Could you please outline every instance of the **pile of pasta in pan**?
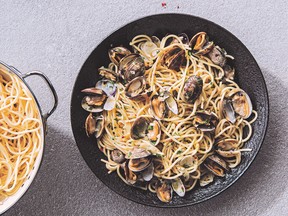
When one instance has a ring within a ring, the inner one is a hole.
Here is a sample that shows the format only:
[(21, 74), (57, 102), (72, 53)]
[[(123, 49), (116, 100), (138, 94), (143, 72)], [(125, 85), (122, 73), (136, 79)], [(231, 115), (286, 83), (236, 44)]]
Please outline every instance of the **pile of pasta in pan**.
[(10, 196), (14, 195), (23, 185), (28, 178), (34, 166), (36, 158), (43, 147), (43, 140), (41, 136), (41, 132), (42, 122), (36, 102), (28, 89), (20, 78), (14, 74), (1, 68), (0, 69), (0, 204)]
[[(198, 184), (203, 187), (212, 183), (215, 177), (224, 177), (229, 170), (236, 167), (241, 161), (241, 153), (252, 150), (244, 147), (245, 142), (249, 140), (252, 134), (251, 124), (257, 119), (257, 112), (253, 110), (251, 101), (247, 93), (234, 81), (235, 69), (228, 63), (233, 61), (233, 57), (227, 54), (225, 50), (210, 40), (206, 32), (199, 32), (190, 39), (184, 32), (178, 36), (170, 34), (160, 39), (155, 36), (139, 35), (133, 38), (129, 48), (119, 46), (110, 49), (108, 53), (111, 63), (106, 67), (99, 68), (99, 73), (103, 78), (92, 87), (83, 90), (84, 97), (82, 101), (82, 107), (90, 113), (86, 119), (85, 126), (87, 136), (96, 136), (99, 149), (106, 155), (107, 159), (102, 161), (106, 164), (109, 173), (116, 171), (123, 181), (129, 185), (154, 192), (162, 202), (168, 202), (172, 200), (173, 192), (182, 197)], [(248, 132), (243, 134), (245, 126)]]

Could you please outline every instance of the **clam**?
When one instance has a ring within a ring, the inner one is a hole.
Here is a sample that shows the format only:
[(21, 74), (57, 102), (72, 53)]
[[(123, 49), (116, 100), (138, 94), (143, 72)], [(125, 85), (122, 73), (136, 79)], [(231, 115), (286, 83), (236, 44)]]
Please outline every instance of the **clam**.
[(211, 172), (215, 175), (217, 176), (224, 177), (225, 175), (225, 171), (229, 171), (230, 169), (225, 161), (216, 155), (212, 155), (208, 157), (204, 163), (204, 166)]
[(128, 183), (133, 185), (137, 182), (138, 178), (138, 176), (128, 168), (128, 165), (129, 161), (126, 161), (124, 165), (124, 170), (125, 178)]
[(147, 128), (147, 136), (150, 141), (155, 143), (156, 145), (156, 143), (160, 138), (161, 133), (161, 129), (159, 124), (156, 120), (152, 120), (154, 121), (150, 122)]
[(117, 89), (117, 85), (112, 81), (107, 79), (104, 79), (100, 80), (96, 83), (95, 88), (100, 89), (105, 92), (107, 96), (115, 96)]
[[(111, 110), (115, 107), (116, 101), (114, 97), (110, 95), (109, 94), (114, 94), (116, 93), (112, 93), (116, 91), (114, 87), (108, 84), (102, 84), (105, 82), (99, 82), (103, 80), (101, 80), (95, 84), (98, 88), (88, 88), (81, 91), (90, 95), (84, 97), (82, 100), (81, 104), (83, 109), (89, 112), (95, 113), (96, 112), (101, 112), (104, 110)], [(110, 80), (108, 83), (111, 82)], [(99, 89), (99, 88), (101, 88), (103, 89)], [(108, 92), (108, 96), (107, 95)]]
[(186, 102), (191, 104), (195, 102), (198, 98), (200, 95), (202, 91), (203, 85), (203, 81), (201, 77), (195, 75), (191, 75), (186, 81), (184, 85), (183, 92), (183, 97)]
[(233, 157), (237, 154), (239, 154), (239, 152), (235, 153), (235, 151), (238, 147), (238, 141), (235, 139), (226, 139), (218, 141), (215, 145), (215, 151), (221, 156), (227, 158)]
[(185, 51), (181, 49), (181, 48), (177, 46), (173, 46), (166, 51), (163, 56), (162, 63), (164, 65), (168, 68), (177, 71), (179, 71), (181, 66), (185, 63), (186, 59), (185, 55)]
[(157, 55), (158, 51), (157, 49), (158, 47), (156, 44), (151, 41), (148, 41), (141, 43), (139, 47), (147, 56), (151, 57), (155, 57)]
[(90, 137), (93, 133), (94, 135), (94, 133), (96, 129), (96, 117), (91, 114), (93, 113), (90, 113), (87, 117), (85, 123), (85, 130), (88, 137)]
[(154, 95), (151, 99), (150, 107), (154, 117), (157, 119), (163, 119), (166, 115), (168, 111), (165, 100), (166, 99), (158, 95)]
[(225, 118), (228, 120), (233, 124), (236, 122), (236, 118), (235, 114), (237, 114), (243, 118), (245, 119), (249, 118), (252, 113), (253, 108), (252, 105), (250, 98), (246, 92), (242, 90), (239, 90), (230, 97), (232, 98), (224, 98), (223, 102), (222, 103), (222, 112)]
[(82, 92), (90, 94), (90, 95), (84, 97), (82, 100), (81, 104), (83, 109), (89, 112), (99, 112), (103, 111), (103, 107), (106, 101), (107, 97), (106, 93), (101, 90), (102, 89), (93, 88), (90, 88), (82, 90)]
[(230, 99), (224, 98), (222, 104), (222, 112), (225, 118), (233, 124), (236, 122), (235, 112), (233, 107), (232, 102)]
[[(178, 36), (183, 44), (185, 44), (189, 45), (189, 36), (188, 38), (187, 34), (183, 33), (180, 33)], [(179, 43), (180, 42), (176, 39), (173, 39), (171, 43), (171, 44), (175, 43)]]
[(209, 57), (211, 61), (215, 64), (221, 66), (219, 67), (223, 67), (226, 63), (226, 52), (218, 46), (215, 46), (208, 54)]
[(149, 124), (149, 121), (144, 117), (138, 117), (134, 122), (131, 128), (130, 133), (131, 138), (135, 140), (141, 139), (145, 137), (147, 133), (147, 129)]
[(97, 116), (97, 117), (90, 113), (86, 119), (85, 124), (85, 130), (88, 137), (94, 134), (96, 138), (99, 138), (103, 133), (105, 124), (104, 117), (103, 115)]
[(116, 101), (115, 97), (109, 96), (106, 101), (103, 107), (103, 109), (108, 111), (114, 109), (115, 105), (116, 105)]
[(224, 74), (224, 82), (226, 82), (226, 80), (234, 80), (235, 73), (235, 69), (230, 66), (227, 64), (225, 64), (224, 68), (223, 66)]
[(136, 140), (145, 138), (149, 140), (152, 144), (156, 145), (159, 143), (161, 134), (161, 129), (159, 124), (157, 120), (151, 117), (143, 117), (141, 116), (135, 120), (131, 128), (130, 135), (132, 139)]
[(200, 182), (200, 186), (203, 187), (213, 182), (214, 178), (214, 174), (210, 172), (208, 172), (206, 173), (200, 177), (200, 181), (198, 182)]
[(106, 79), (116, 82), (118, 78), (118, 75), (112, 70), (108, 68), (100, 67), (98, 70), (99, 74), (105, 78)]
[(140, 172), (144, 170), (149, 166), (151, 162), (151, 158), (149, 157), (141, 157), (143, 158), (131, 159), (130, 159), (128, 163), (128, 167), (131, 171), (137, 173), (135, 172)]
[(131, 151), (130, 150), (126, 156), (127, 159), (136, 159), (140, 158), (147, 157), (150, 155), (151, 155), (151, 153), (142, 148), (136, 147), (134, 147)]
[(235, 112), (239, 115), (245, 119), (249, 118), (249, 117), (252, 113), (252, 104), (250, 98), (247, 93), (242, 90), (238, 90), (232, 97), (232, 104)]
[(187, 175), (182, 179), (183, 185), (184, 183), (185, 190), (190, 189), (195, 183), (196, 180), (197, 182), (197, 179), (192, 178), (191, 175), (187, 174), (189, 175)]
[(118, 149), (115, 149), (111, 151), (111, 159), (115, 162), (119, 164), (122, 164), (125, 160), (125, 156), (123, 152)]
[(170, 184), (168, 184), (168, 182), (164, 180), (159, 180), (156, 184), (156, 192), (157, 196), (162, 202), (166, 202), (166, 203), (171, 201), (172, 197), (172, 189)]
[(147, 151), (143, 149), (136, 147), (125, 156), (129, 155), (128, 156), (127, 161), (125, 164), (125, 176), (132, 177), (134, 176), (133, 180), (131, 184), (136, 184), (142, 181), (149, 181), (153, 178), (154, 172), (154, 166), (151, 157), (148, 156), (152, 155)]
[(153, 178), (154, 172), (154, 166), (152, 162), (151, 162), (149, 166), (144, 170), (143, 170), (141, 174), (142, 174), (142, 177), (144, 181), (149, 181)]
[(185, 168), (189, 168), (193, 166), (198, 163), (198, 158), (196, 156), (188, 155), (186, 156), (185, 156), (179, 161), (179, 165)]
[(177, 115), (178, 113), (178, 105), (176, 100), (168, 91), (164, 91), (158, 95), (155, 95), (151, 98), (150, 107), (153, 114), (156, 119), (162, 119), (167, 115), (169, 110), (173, 113)]
[(96, 121), (95, 132), (95, 137), (98, 138), (102, 135), (105, 127), (105, 120), (103, 115), (99, 115), (101, 116), (96, 117)]
[(176, 194), (177, 194), (181, 197), (184, 197), (186, 189), (185, 191), (185, 187), (181, 179), (180, 178), (176, 178), (172, 183), (172, 187)]
[(204, 55), (208, 53), (213, 49), (214, 45), (215, 44), (211, 41), (209, 41), (209, 39), (208, 35), (204, 32), (200, 32), (198, 33), (192, 37), (191, 42), (190, 40), (190, 45), (192, 49), (192, 52), (196, 54)]
[(215, 113), (212, 112), (210, 113), (202, 111), (204, 112), (197, 111), (199, 112), (196, 112), (193, 120), (194, 124), (196, 127), (197, 128), (204, 132), (209, 132), (214, 131), (218, 122), (218, 119)]
[(120, 62), (119, 65), (119, 69), (121, 77), (123, 78), (125, 82), (128, 82), (137, 77), (144, 75), (145, 70), (145, 66), (143, 58), (138, 54), (134, 53), (124, 57)]
[(119, 62), (126, 56), (132, 53), (126, 48), (124, 47), (115, 47), (111, 49), (108, 52), (109, 57), (112, 63), (113, 62), (115, 65), (119, 65)]
[(164, 99), (165, 97), (165, 102), (167, 107), (170, 111), (176, 115), (178, 115), (178, 105), (176, 100), (168, 91), (164, 91), (163, 94)]
[(126, 86), (125, 91), (125, 95), (132, 100), (138, 101), (145, 100), (151, 95), (151, 92), (147, 92), (146, 89), (146, 82), (144, 77), (142, 76), (138, 77), (137, 77), (130, 81)]

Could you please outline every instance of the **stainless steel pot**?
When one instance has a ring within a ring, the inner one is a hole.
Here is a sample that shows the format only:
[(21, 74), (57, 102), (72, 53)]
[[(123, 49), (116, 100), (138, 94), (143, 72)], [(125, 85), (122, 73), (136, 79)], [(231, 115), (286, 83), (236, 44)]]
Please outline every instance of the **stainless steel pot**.
[[(38, 155), (35, 161), (33, 169), (30, 173), (27, 179), (20, 188), (14, 195), (10, 196), (6, 199), (0, 203), (0, 215), (6, 211), (14, 205), (23, 195), (27, 191), (35, 176), (36, 175), (42, 161), (44, 148), (46, 131), (47, 127), (46, 122), (49, 117), (55, 110), (58, 104), (58, 97), (56, 92), (52, 84), (46, 75), (41, 72), (37, 71), (32, 71), (24, 74), (22, 73), (12, 66), (10, 66), (0, 61), (0, 75), (3, 75), (1, 71), (2, 70), (12, 73), (19, 77), (22, 81), (23, 87), (27, 89), (32, 95), (35, 102), (36, 102), (39, 113), (42, 120), (42, 126), (41, 130), (42, 144)], [(33, 92), (24, 79), (30, 76), (40, 76), (47, 84), (52, 94), (54, 99), (54, 103), (51, 109), (43, 114), (39, 103)]]

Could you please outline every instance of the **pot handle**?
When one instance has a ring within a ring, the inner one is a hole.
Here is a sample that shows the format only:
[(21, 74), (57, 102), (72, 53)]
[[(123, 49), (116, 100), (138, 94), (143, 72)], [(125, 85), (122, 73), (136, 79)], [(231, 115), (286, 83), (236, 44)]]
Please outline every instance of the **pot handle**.
[(52, 108), (48, 112), (43, 115), (44, 120), (46, 121), (49, 116), (54, 112), (58, 104), (58, 97), (56, 91), (48, 77), (43, 73), (39, 71), (31, 71), (24, 74), (21, 74), (22, 78), (25, 79), (27, 77), (35, 75), (40, 76), (46, 83), (50, 89), (51, 92), (54, 98), (54, 104)]

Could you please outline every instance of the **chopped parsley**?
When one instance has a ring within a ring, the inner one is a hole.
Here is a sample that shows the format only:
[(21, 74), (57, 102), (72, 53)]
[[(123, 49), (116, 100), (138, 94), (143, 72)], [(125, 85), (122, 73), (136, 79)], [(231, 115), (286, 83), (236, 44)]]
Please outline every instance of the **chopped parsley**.
[(158, 157), (162, 157), (162, 155), (158, 153), (156, 153), (155, 156)]
[(181, 149), (176, 152), (177, 154), (181, 154), (183, 151)]
[(148, 128), (148, 130), (153, 130), (153, 126), (151, 125), (149, 125)]
[(154, 146), (156, 143), (156, 141), (150, 141)]
[(128, 154), (128, 157), (131, 157), (132, 153), (130, 151)]
[(188, 164), (184, 164), (183, 167), (185, 168), (189, 168), (190, 166)]

